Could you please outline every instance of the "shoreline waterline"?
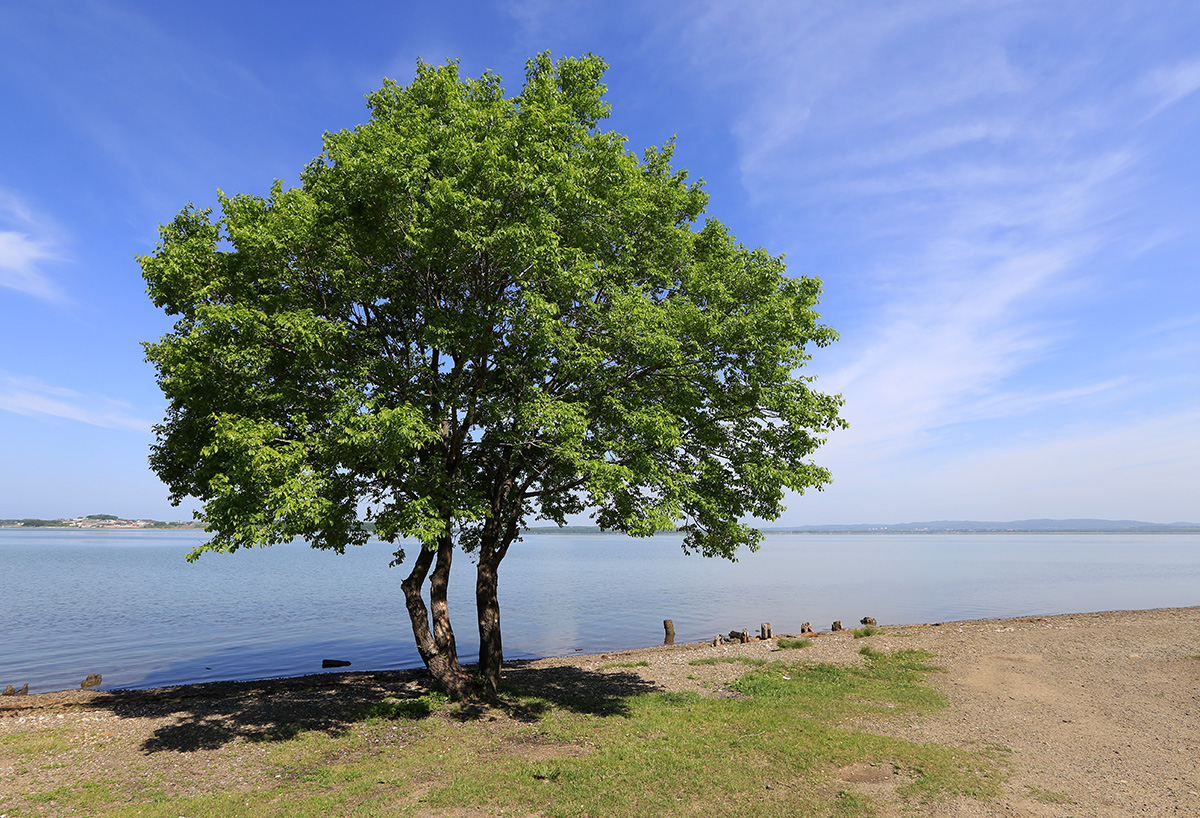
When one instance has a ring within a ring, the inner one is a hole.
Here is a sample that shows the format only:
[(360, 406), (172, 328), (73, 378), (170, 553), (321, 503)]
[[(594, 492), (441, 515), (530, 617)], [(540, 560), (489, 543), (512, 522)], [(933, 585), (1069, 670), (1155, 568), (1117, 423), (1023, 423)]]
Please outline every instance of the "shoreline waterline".
[[(95, 689), (69, 689), (0, 696), (0, 712), (89, 702), (109, 696), (136, 694), (151, 697), (222, 695), (258, 688), (267, 694), (275, 690), (318, 687), (371, 679), (403, 680), (433, 685), (433, 680), (425, 667), (421, 665), (405, 668), (328, 670), (320, 672), (250, 679), (226, 679), (148, 687), (102, 687)], [(879, 623), (876, 635), (900, 635), (915, 629), (937, 629), (950, 638), (968, 628), (1049, 622), (1051, 627), (1055, 621), (1101, 620), (1112, 618), (1158, 617), (1172, 614), (1200, 616), (1199, 606), (1194, 606), (1022, 615), (1018, 616), (903, 624)], [(703, 640), (618, 648), (592, 654), (576, 653), (505, 660), (502, 672), (519, 669), (560, 666), (586, 666), (612, 660), (703, 652), (712, 654), (712, 640)], [(780, 652), (774, 641), (780, 638), (806, 638), (815, 641), (852, 637), (858, 622), (839, 632), (826, 630), (809, 633), (776, 633), (769, 640), (753, 639), (746, 644), (727, 640), (714, 648), (721, 653), (758, 654)], [(811, 655), (799, 652), (793, 655), (804, 657)]]

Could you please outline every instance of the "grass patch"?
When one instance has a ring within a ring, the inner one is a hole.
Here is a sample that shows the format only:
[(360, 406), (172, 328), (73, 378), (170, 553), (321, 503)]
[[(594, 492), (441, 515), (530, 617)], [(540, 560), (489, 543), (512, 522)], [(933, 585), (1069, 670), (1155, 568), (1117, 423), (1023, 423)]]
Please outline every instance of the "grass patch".
[(1045, 804), (1071, 804), (1076, 802), (1065, 794), (1031, 785), (1026, 785), (1027, 796)]
[(0, 736), (0, 749), (6, 752), (24, 756), (60, 754), (67, 751), (71, 745), (61, 729), (36, 733), (18, 733)]
[[(176, 818), (181, 815), (238, 818), (322, 818), (326, 816), (535, 815), (551, 818), (663, 816), (862, 818), (905, 809), (904, 803), (957, 795), (988, 799), (998, 793), (999, 772), (984, 756), (930, 744), (919, 745), (847, 726), (895, 717), (908, 718), (945, 706), (945, 700), (922, 682), (931, 669), (930, 654), (918, 651), (883, 652), (866, 646), (860, 664), (845, 666), (724, 657), (692, 663), (745, 665), (743, 676), (728, 684), (741, 698), (711, 698), (692, 692), (654, 692), (620, 697), (621, 707), (609, 714), (576, 706), (574, 698), (548, 699), (509, 690), (497, 707), (470, 712), (434, 695), (413, 699), (387, 699), (365, 710), (362, 719), (340, 732), (309, 729), (277, 743), (235, 741), (207, 754), (199, 796), (184, 797), (157, 783), (152, 789), (135, 763), (126, 781), (78, 779), (72, 786), (25, 796), (8, 814), (39, 817), (74, 812), (120, 818)], [(837, 771), (853, 764), (890, 765), (903, 775), (897, 795), (866, 795), (837, 778)], [(176, 762), (164, 756), (152, 756), (144, 763)]]
[(362, 715), (363, 719), (369, 723), (402, 719), (423, 719), (442, 709), (449, 701), (442, 693), (431, 693), (414, 699), (386, 699), (365, 709)]
[(801, 649), (809, 647), (812, 643), (812, 639), (802, 638), (777, 638), (776, 643), (780, 649)]
[(862, 794), (851, 791), (842, 790), (837, 793), (831, 805), (829, 814), (830, 818), (874, 818), (877, 814), (870, 799)]
[(853, 629), (853, 637), (857, 639), (877, 635), (885, 632), (881, 629), (873, 626), (864, 626), (864, 627)]
[(89, 812), (120, 797), (108, 783), (89, 781), (61, 787), (31, 796), (30, 801), (53, 807), (56, 811), (64, 807), (69, 807), (72, 812)]
[(619, 668), (628, 668), (649, 667), (650, 665), (648, 661), (642, 660), (643, 661), (615, 663), (612, 663), (599, 666), (598, 670), (605, 670)]
[(763, 659), (754, 657), (734, 656), (722, 656), (691, 660), (688, 665), (699, 666), (725, 664), (740, 664), (752, 667), (766, 666), (767, 661)]

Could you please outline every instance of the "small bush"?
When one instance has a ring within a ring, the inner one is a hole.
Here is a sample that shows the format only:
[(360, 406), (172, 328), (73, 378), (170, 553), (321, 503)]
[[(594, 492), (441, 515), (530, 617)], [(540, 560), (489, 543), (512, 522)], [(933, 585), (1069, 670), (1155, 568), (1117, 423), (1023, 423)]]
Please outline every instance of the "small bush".
[(871, 626), (867, 626), (860, 628), (855, 628), (853, 631), (853, 635), (855, 639), (867, 637), (879, 634), (883, 632), (881, 629)]

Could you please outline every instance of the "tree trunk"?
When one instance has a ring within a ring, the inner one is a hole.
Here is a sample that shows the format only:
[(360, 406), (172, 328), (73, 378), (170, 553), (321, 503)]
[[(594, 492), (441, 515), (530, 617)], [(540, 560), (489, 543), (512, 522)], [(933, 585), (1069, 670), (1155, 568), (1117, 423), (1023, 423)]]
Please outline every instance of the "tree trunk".
[(432, 616), (433, 636), (440, 652), (445, 655), (453, 670), (462, 673), (458, 659), (455, 639), (450, 620), (447, 595), (449, 578), (454, 549), (452, 537), (448, 534), (440, 538), (437, 553), (437, 558), (430, 580), (430, 604)]
[(503, 656), (500, 622), (500, 612), (497, 593), (499, 556), (494, 552), (480, 554), (477, 571), (476, 596), (480, 643), (478, 668), (484, 687), (484, 695), (494, 699), (498, 694)]
[[(426, 667), (452, 700), (459, 701), (470, 698), (472, 694), (470, 679), (460, 666), (456, 654), (446, 603), (444, 582), (448, 575), (450, 562), (449, 555), (443, 553), (446, 543), (440, 541), (437, 550), (421, 549), (409, 576), (401, 583), (418, 651)], [(434, 626), (441, 638), (431, 631), (429, 613), (421, 594), (424, 583), (436, 554), (438, 562), (431, 585), (441, 590), (431, 590), (434, 608)]]

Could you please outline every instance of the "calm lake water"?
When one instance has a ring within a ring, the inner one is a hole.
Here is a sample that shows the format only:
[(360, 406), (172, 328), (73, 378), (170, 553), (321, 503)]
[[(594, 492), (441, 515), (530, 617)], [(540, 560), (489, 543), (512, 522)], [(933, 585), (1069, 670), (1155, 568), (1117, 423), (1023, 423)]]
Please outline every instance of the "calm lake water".
[[(678, 536), (662, 535), (644, 541), (609, 535), (532, 535), (514, 546), (501, 568), (501, 600), (506, 659), (614, 650), (661, 643), (663, 619), (673, 618), (678, 641), (693, 641), (771, 621), (776, 632), (797, 632), (805, 620), (824, 630), (837, 618), (849, 627), (865, 615), (893, 624), (1038, 614), (1200, 605), (1200, 534), (1007, 534), (845, 535), (768, 535), (759, 553), (745, 554), (737, 564), (682, 555)], [(208, 554), (190, 565), (184, 555), (206, 538), (202, 532), (45, 530), (0, 530), (0, 686), (30, 684), (30, 693), (75, 688), (88, 673), (102, 672), (105, 688), (157, 686), (201, 681), (262, 678), (320, 672), (322, 658), (349, 660), (354, 670), (407, 668), (419, 665), (399, 585), (408, 568), (387, 568), (393, 547), (375, 542), (340, 556), (298, 543), (228, 555)], [(474, 621), (473, 566), (459, 554), (451, 602), (461, 657), (472, 662), (477, 645)]]

